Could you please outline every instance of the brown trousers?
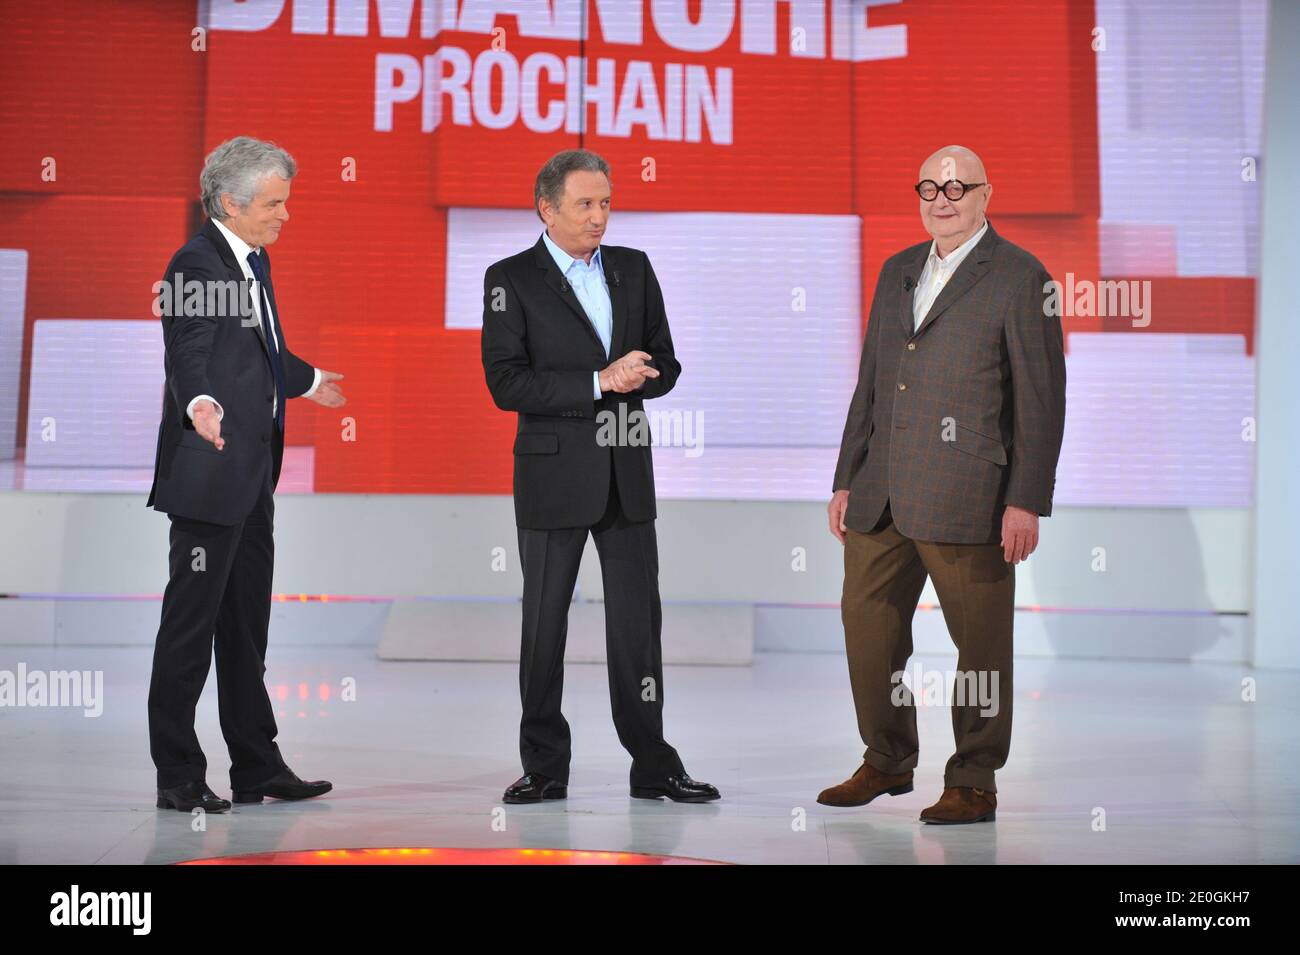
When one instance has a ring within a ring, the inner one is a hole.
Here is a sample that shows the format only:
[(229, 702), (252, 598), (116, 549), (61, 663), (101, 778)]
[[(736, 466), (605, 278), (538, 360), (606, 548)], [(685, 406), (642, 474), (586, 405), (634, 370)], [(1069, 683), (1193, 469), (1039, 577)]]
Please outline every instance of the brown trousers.
[[(974, 787), (996, 792), (994, 773), (1006, 763), (1011, 737), (1014, 588), (1014, 565), (1006, 562), (1001, 544), (949, 544), (909, 540), (897, 530), (887, 506), (879, 524), (869, 533), (845, 531), (845, 571), (842, 606), (849, 672), (860, 734), (867, 747), (863, 760), (883, 773), (903, 773), (917, 766), (919, 747), (914, 696), (894, 675), (905, 670), (913, 650), (912, 619), (927, 577), (932, 578), (952, 640), (959, 650), (956, 685), (963, 686), (962, 696), (953, 688), (951, 712), (956, 748), (944, 771), (945, 787)], [(912, 689), (924, 696), (930, 675), (925, 684)]]

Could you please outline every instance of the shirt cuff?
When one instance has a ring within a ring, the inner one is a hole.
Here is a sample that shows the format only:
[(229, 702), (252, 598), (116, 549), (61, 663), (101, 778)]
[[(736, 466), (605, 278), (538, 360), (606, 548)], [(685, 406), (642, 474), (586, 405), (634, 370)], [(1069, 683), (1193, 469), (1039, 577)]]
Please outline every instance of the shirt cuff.
[(314, 377), (312, 386), (300, 397), (310, 397), (315, 392), (319, 385), (321, 380), (321, 373), (318, 368), (314, 370)]
[(593, 397), (598, 400), (602, 397), (599, 378), (599, 371), (595, 371), (593, 374)]
[(206, 400), (211, 401), (216, 408), (219, 422), (224, 418), (224, 410), (220, 404), (213, 398), (209, 395), (204, 394), (195, 397), (189, 403), (186, 408), (187, 417), (193, 420), (193, 411), (195, 404), (201, 400)]

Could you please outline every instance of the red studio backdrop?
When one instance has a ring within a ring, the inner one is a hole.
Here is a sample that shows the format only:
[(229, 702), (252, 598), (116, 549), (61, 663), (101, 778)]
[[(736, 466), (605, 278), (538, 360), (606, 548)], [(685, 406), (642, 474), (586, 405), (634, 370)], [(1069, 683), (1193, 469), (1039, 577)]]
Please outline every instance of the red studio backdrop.
[[(478, 331), (445, 327), (447, 217), (449, 207), (530, 208), (535, 171), (556, 150), (583, 146), (611, 162), (617, 243), (617, 210), (847, 214), (860, 216), (864, 304), (885, 256), (923, 239), (912, 188), (920, 161), (939, 146), (959, 142), (980, 152), (997, 187), (989, 213), (1001, 233), (1034, 251), (1054, 276), (1098, 277), (1098, 141), (1092, 3), (1081, 0), (900, 2), (661, 4), (678, 18), (668, 37), (646, 0), (479, 3), (256, 0), (69, 0), (55, 4), (3, 0), (0, 55), (0, 245), (30, 251), (22, 395), (26, 396), (32, 322), (47, 317), (154, 321), (151, 289), (170, 256), (200, 225), (197, 177), (206, 151), (235, 134), (272, 139), (299, 161), (284, 235), (273, 251), (278, 297), (294, 352), (344, 375), (357, 441), (317, 440), (337, 428), (336, 413), (296, 401), (289, 443), (316, 445), (315, 490), (327, 492), (509, 493), (514, 419), (494, 406), (483, 382)], [(1070, 330), (1102, 330), (1103, 320), (1073, 319)], [(803, 25), (798, 53), (783, 41)], [(52, 156), (58, 177), (41, 176)]]

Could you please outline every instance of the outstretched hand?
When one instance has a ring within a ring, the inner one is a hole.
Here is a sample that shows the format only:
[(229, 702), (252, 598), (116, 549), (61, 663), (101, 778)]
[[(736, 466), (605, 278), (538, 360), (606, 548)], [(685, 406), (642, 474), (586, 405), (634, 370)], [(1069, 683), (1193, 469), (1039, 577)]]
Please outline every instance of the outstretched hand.
[(224, 441), (220, 433), (221, 427), (215, 406), (211, 401), (205, 399), (195, 403), (191, 417), (195, 427), (195, 431), (206, 440), (214, 445), (218, 451), (224, 450)]
[(342, 374), (321, 369), (321, 380), (317, 388), (308, 398), (324, 407), (335, 408), (343, 406), (346, 402), (346, 398), (339, 387), (334, 383), (343, 379)]

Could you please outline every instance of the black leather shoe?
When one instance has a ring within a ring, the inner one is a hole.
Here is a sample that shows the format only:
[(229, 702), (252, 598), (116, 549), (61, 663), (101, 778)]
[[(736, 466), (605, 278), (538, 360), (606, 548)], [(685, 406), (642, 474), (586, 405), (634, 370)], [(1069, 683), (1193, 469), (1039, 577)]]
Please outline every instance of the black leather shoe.
[(330, 791), (332, 787), (332, 782), (321, 780), (308, 782), (301, 779), (287, 769), (263, 784), (245, 789), (232, 791), (232, 798), (235, 803), (261, 803), (266, 796), (284, 800), (297, 800), (315, 797)]
[(231, 803), (217, 796), (204, 781), (193, 781), (174, 787), (157, 789), (157, 809), (171, 808), (184, 812), (191, 812), (196, 808), (200, 808), (207, 812), (217, 813), (226, 812), (231, 809)]
[(545, 800), (557, 800), (567, 798), (567, 784), (538, 773), (530, 773), (521, 777), (505, 790), (503, 801), (507, 803), (516, 803), (539, 802)]
[(632, 786), (630, 793), (633, 798), (657, 799), (665, 796), (676, 802), (700, 803), (720, 799), (720, 792), (711, 784), (695, 781), (684, 772), (666, 778), (662, 783), (652, 786)]

